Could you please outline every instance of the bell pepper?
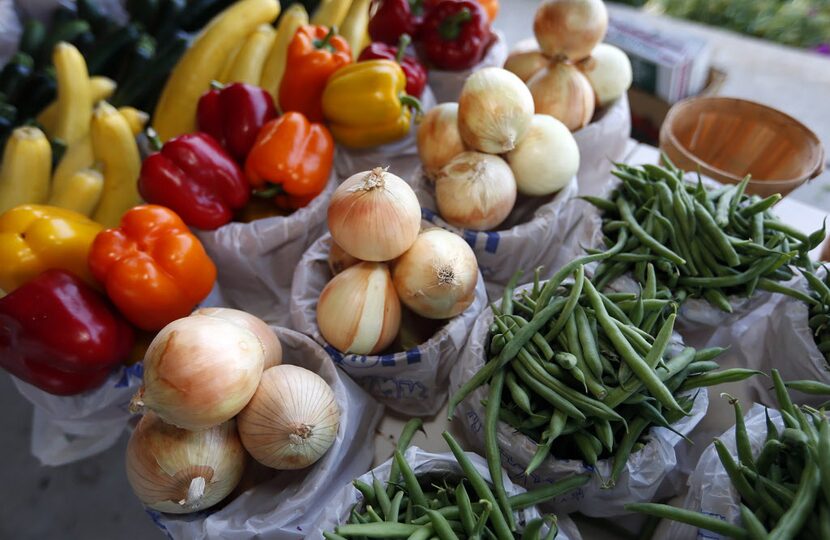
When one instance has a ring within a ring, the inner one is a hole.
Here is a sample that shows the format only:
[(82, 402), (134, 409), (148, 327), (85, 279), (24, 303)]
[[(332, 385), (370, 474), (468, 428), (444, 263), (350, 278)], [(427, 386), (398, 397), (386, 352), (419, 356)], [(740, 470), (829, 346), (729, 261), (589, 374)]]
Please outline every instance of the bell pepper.
[(292, 39), (287, 52), (286, 67), (285, 74), (280, 84), (279, 95), (279, 105), (282, 112), (295, 111), (300, 112), (311, 122), (323, 122), (321, 99), (327, 81), (332, 74), (352, 61), (351, 49), (345, 39), (334, 34), (334, 29), (329, 29), (323, 26), (306, 25), (300, 27)]
[(105, 230), (96, 237), (89, 254), (89, 266), (94, 276), (103, 283), (110, 298), (123, 315), (133, 324), (144, 330), (158, 330), (174, 320), (188, 315), (196, 305), (210, 293), (216, 278), (216, 268), (201, 244), (175, 212), (165, 207), (147, 204), (134, 207), (123, 215), (119, 227)]
[[(480, 4), (487, 14), (489, 22), (492, 23), (496, 18), (500, 10), (500, 5), (499, 0), (474, 0), (479, 4)], [(443, 0), (424, 0), (424, 10), (427, 11), (431, 10), (434, 6)]]
[(254, 142), (259, 131), (264, 124), (277, 116), (277, 113), (272, 96), (264, 89), (247, 84), (235, 83), (225, 87), (217, 84), (200, 98), (197, 112), (199, 130), (212, 136), (239, 163), (243, 163)]
[(87, 265), (87, 257), (95, 236), (103, 229), (101, 225), (74, 211), (46, 205), (20, 205), (0, 215), (0, 289), (9, 293), (47, 269), (54, 268), (69, 270), (94, 286), (95, 281)]
[(393, 60), (400, 65), (406, 77), (406, 93), (417, 98), (420, 98), (426, 85), (427, 79), (427, 72), (424, 66), (415, 58), (405, 54), (407, 47), (411, 41), (409, 34), (402, 34), (397, 47), (391, 46), (381, 42), (373, 42), (362, 51), (358, 59), (360, 61), (375, 59), (386, 59)]
[(397, 44), (401, 35), (406, 34), (414, 36), (423, 20), (424, 12), (424, 0), (376, 0), (377, 9), (369, 22), (368, 31), (372, 41), (382, 42), (391, 45)]
[(419, 109), (420, 105), (417, 99), (405, 94), (406, 78), (400, 65), (391, 60), (370, 60), (350, 65), (340, 70), (331, 77), (323, 95), (323, 108), (335, 140), (343, 145), (354, 148), (366, 148), (399, 140), (408, 134), (411, 126), (411, 108)]
[(277, 204), (283, 208), (294, 209), (302, 207), (324, 190), (329, 178), (334, 158), (334, 142), (330, 133), (324, 125), (310, 122), (299, 112), (289, 112), (263, 126), (245, 164), (246, 175), (251, 185), (260, 192), (260, 196), (277, 196)]
[(163, 205), (177, 212), (184, 222), (193, 227), (206, 230), (213, 230), (231, 221), (234, 210), (242, 208), (249, 201), (250, 187), (240, 167), (212, 136), (204, 133), (194, 133), (180, 136), (166, 142), (160, 152), (154, 153), (143, 162), (138, 183), (140, 194), (148, 202)]
[(473, 0), (441, 0), (429, 10), (419, 30), (417, 37), (419, 51), (429, 64), (443, 70), (462, 70), (471, 68), (482, 59), (493, 38), (486, 13), (479, 3)]
[(74, 395), (96, 387), (103, 383), (113, 368), (128, 356), (134, 341), (133, 329), (116, 313), (103, 296), (70, 272), (50, 268), (0, 300), (0, 366), (22, 380), (54, 395)]

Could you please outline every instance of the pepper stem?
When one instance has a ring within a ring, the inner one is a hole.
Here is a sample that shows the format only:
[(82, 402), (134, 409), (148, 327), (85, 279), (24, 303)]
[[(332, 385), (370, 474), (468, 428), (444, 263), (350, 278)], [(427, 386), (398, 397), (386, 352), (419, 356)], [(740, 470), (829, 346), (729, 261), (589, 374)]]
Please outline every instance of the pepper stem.
[(152, 127), (148, 127), (146, 131), (146, 135), (149, 141), (151, 149), (156, 152), (158, 152), (162, 150), (163, 145), (158, 134)]
[(331, 26), (328, 32), (325, 37), (321, 40), (314, 40), (313, 44), (316, 49), (327, 49), (332, 52), (334, 52), (334, 48), (331, 44), (331, 40), (337, 31), (336, 26)]
[(403, 106), (408, 107), (416, 112), (419, 117), (422, 113), (423, 115), (422, 105), (420, 101), (415, 97), (407, 94), (402, 94), (398, 97), (402, 105)]
[(403, 59), (405, 55), (406, 49), (413, 39), (407, 34), (405, 33), (400, 36), (398, 44), (398, 49), (395, 58), (395, 63), (401, 64)]
[(469, 8), (464, 7), (458, 12), (445, 18), (440, 24), (438, 28), (439, 35), (446, 41), (453, 41), (457, 39), (461, 32), (461, 28), (463, 24), (469, 22), (472, 18), (472, 13)]
[(222, 90), (226, 87), (224, 84), (216, 80), (212, 80), (214, 81), (211, 81), (210, 86), (212, 90)]
[(259, 198), (268, 199), (273, 198), (284, 193), (285, 193), (281, 185), (275, 184), (270, 184), (269, 186), (260, 190), (255, 190), (251, 193), (255, 196)]
[(423, 4), (423, 0), (408, 0), (411, 15), (419, 16), (423, 14), (424, 8)]

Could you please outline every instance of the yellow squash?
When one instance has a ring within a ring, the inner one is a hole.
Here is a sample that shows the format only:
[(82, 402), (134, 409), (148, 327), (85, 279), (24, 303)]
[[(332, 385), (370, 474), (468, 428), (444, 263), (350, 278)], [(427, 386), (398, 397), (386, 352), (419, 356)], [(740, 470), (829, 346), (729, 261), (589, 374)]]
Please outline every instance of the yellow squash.
[(322, 0), (316, 10), (311, 19), (311, 24), (316, 25), (320, 25), (328, 27), (339, 27), (342, 23), (346, 16), (352, 3), (352, 0)]
[(368, 38), (368, 31), (369, 15), (371, 0), (354, 0), (344, 20), (340, 29), (340, 33), (346, 40), (349, 44), (354, 58), (357, 58), (364, 47), (364, 43)]
[(18, 205), (28, 203), (41, 203), (46, 201), (49, 193), (52, 154), (49, 141), (41, 130), (35, 127), (22, 127), (14, 130), (7, 142), (3, 154), (2, 168), (0, 168), (0, 213)]
[(309, 21), (307, 13), (303, 5), (296, 3), (291, 5), (281, 18), (277, 29), (277, 36), (264, 65), (260, 86), (272, 94), (276, 103), (278, 99), (279, 87), (285, 70), (288, 46), (297, 30), (300, 26), (307, 25)]
[(100, 170), (92, 168), (86, 168), (76, 172), (65, 181), (61, 189), (53, 189), (48, 205), (75, 211), (85, 216), (91, 216), (100, 200), (104, 185), (104, 177)]
[(89, 122), (92, 112), (92, 90), (86, 63), (82, 54), (72, 44), (61, 42), (55, 46), (52, 57), (56, 72), (58, 101), (57, 116), (54, 133), (54, 137), (69, 145), (83, 137), (89, 129)]
[[(117, 87), (115, 81), (106, 77), (97, 76), (90, 79), (91, 101), (91, 107), (99, 101), (109, 99), (113, 94)], [(50, 104), (38, 114), (37, 120), (47, 134), (54, 136), (58, 117), (58, 101), (56, 100)]]
[(251, 33), (261, 24), (272, 22), (279, 15), (280, 7), (278, 0), (240, 0), (226, 9), (212, 20), (195, 40), (174, 69), (163, 91), (154, 113), (154, 126), (161, 140), (166, 141), (175, 136), (195, 131), (197, 103), (202, 94), (210, 88), (210, 84), (219, 74), (229, 50)]
[(248, 38), (240, 50), (228, 75), (228, 82), (237, 82), (255, 85), (259, 85), (266, 59), (274, 43), (276, 36), (276, 31), (271, 25), (263, 24), (258, 27)]

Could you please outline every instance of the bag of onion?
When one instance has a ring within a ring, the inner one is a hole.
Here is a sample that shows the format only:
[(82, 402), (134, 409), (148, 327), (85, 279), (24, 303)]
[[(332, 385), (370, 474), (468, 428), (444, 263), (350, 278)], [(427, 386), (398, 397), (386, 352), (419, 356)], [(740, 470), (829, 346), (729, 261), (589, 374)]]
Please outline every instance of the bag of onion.
[(466, 81), (458, 104), (450, 103), (441, 104), (428, 113), (419, 127), (418, 139), (422, 168), (411, 182), (421, 203), (424, 220), (461, 235), (474, 249), (491, 298), (497, 296), (517, 268), (530, 270), (542, 265), (547, 276), (581, 251), (570, 230), (578, 224), (580, 217), (571, 201), (577, 191), (576, 173), (580, 162), (579, 151), (572, 135), (562, 123), (550, 116), (535, 114), (533, 100), (528, 89), (516, 75), (499, 68), (486, 68), (471, 75)]
[(344, 482), (370, 467), (372, 459), (371, 440), (383, 408), (335, 369), (324, 350), (302, 334), (283, 328), (272, 328), (247, 313), (225, 309), (202, 310), (165, 328), (148, 351), (143, 392), (136, 398), (147, 410), (133, 433), (127, 448), (127, 478), (156, 524), (171, 538), (249, 538), (254, 536), (300, 540), (326, 504), (332, 482)]
[(487, 301), (473, 251), (459, 236), (440, 229), (421, 230), (420, 208), (413, 190), (399, 177), (378, 168), (354, 175), (339, 187), (332, 198), (327, 219), (332, 236), (324, 236), (306, 252), (294, 275), (291, 310), (294, 326), (324, 345), (336, 362), (374, 396), (395, 410), (416, 415), (434, 414), (446, 399), (447, 379), (451, 363), (462, 347), (472, 323)]

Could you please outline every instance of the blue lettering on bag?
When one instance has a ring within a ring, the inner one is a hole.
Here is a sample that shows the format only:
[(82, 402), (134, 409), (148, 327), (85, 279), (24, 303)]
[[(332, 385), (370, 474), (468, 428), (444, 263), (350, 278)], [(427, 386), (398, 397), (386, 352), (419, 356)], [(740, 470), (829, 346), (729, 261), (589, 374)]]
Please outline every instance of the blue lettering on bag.
[(500, 236), (498, 232), (488, 232), (485, 233), (487, 237), (485, 245), (485, 251), (489, 253), (496, 253), (500, 240)]
[(406, 353), (407, 363), (409, 365), (420, 363), (421, 359), (421, 354), (419, 348), (409, 349)]
[(464, 240), (469, 244), (471, 248), (475, 249), (476, 246), (477, 232), (468, 230), (463, 230), (463, 236)]

